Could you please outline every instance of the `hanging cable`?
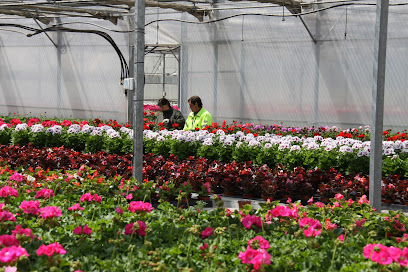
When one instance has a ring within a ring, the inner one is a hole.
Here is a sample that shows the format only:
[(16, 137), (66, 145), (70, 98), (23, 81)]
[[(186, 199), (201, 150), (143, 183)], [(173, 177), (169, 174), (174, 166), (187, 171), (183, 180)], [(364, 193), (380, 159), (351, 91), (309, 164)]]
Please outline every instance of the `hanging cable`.
[(347, 37), (347, 20), (348, 22), (347, 13), (347, 5), (346, 7), (345, 22), (345, 28), (344, 39), (348, 38)]
[(17, 24), (0, 24), (0, 27), (14, 27), (19, 28), (33, 32), (34, 33), (24, 34), (25, 36), (30, 37), (43, 33), (61, 31), (61, 32), (84, 33), (88, 33), (95, 34), (103, 38), (109, 42), (114, 49), (118, 55), (120, 61), (121, 69), (120, 84), (123, 84), (123, 79), (129, 77), (129, 68), (125, 58), (124, 57), (119, 48), (109, 34), (105, 32), (97, 30), (84, 30), (69, 28), (58, 26), (54, 26), (47, 28), (42, 29), (38, 29)]

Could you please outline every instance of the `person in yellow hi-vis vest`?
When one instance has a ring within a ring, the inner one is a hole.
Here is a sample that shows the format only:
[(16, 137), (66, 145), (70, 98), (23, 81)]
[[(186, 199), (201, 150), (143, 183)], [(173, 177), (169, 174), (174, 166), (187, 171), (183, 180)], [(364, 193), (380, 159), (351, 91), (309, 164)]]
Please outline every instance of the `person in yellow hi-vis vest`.
[(188, 99), (189, 106), (191, 110), (191, 113), (189, 114), (187, 119), (185, 123), (184, 130), (196, 130), (204, 128), (208, 125), (209, 126), (213, 125), (212, 124), (212, 117), (210, 113), (206, 110), (203, 108), (201, 99), (197, 96), (193, 96)]

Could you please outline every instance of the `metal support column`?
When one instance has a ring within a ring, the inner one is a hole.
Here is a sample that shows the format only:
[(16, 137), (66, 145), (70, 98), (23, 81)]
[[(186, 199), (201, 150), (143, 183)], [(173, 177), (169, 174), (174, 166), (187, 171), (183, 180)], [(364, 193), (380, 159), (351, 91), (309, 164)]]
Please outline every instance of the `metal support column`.
[(371, 140), (370, 153), (370, 169), (369, 173), (370, 177), (369, 184), (369, 197), (371, 205), (380, 212), (381, 210), (381, 192), (382, 170), (382, 139), (383, 125), (384, 103), (385, 70), (386, 58), (387, 33), (388, 17), (388, 10), (389, 0), (377, 0), (376, 19), (375, 44), (374, 49), (374, 67), (373, 71), (374, 81), (372, 95), (373, 99), (372, 110)]
[(135, 63), (134, 75), (135, 83), (135, 90), (133, 98), (133, 106), (134, 111), (133, 118), (133, 170), (132, 175), (140, 184), (143, 180), (143, 175), (142, 171), (143, 167), (143, 113), (144, 91), (144, 76), (145, 30), (145, 0), (135, 0), (135, 51), (134, 55)]

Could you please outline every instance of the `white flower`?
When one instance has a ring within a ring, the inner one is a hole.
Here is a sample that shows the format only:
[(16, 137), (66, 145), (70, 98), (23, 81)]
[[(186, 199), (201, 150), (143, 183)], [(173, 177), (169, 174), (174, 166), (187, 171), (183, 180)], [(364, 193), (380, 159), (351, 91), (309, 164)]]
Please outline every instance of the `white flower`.
[(260, 142), (257, 141), (253, 139), (253, 140), (250, 141), (248, 145), (249, 146), (260, 146)]
[(366, 156), (366, 157), (370, 156), (370, 151), (368, 149), (364, 149), (364, 150), (359, 151), (357, 155), (359, 157)]
[(353, 152), (353, 150), (350, 146), (344, 145), (345, 146), (341, 146), (339, 150), (340, 152), (344, 153), (348, 153)]
[(31, 131), (33, 132), (37, 132), (35, 133), (40, 132), (44, 129), (44, 126), (41, 124), (34, 124), (33, 126), (32, 124)]
[(383, 153), (383, 154), (387, 156), (392, 155), (396, 154), (395, 153), (393, 148), (388, 148), (384, 150)]
[(301, 149), (299, 145), (293, 145), (290, 150), (291, 151), (300, 151)]
[(236, 145), (237, 148), (241, 146), (242, 144), (241, 140), (240, 142), (239, 140)]
[(4, 130), (4, 129), (8, 128), (7, 124), (3, 124), (1, 125), (0, 126), (0, 131)]
[(402, 145), (403, 147), (402, 142), (403, 141), (398, 140), (394, 142), (394, 149), (402, 149)]
[(91, 132), (91, 135), (95, 136), (96, 134), (98, 136), (102, 136), (102, 132), (98, 130), (95, 130)]
[(24, 130), (28, 128), (28, 125), (25, 123), (21, 123), (23, 124), (17, 124), (15, 128), (16, 131), (19, 131)]
[(162, 136), (158, 136), (156, 140), (159, 142), (161, 142), (165, 141), (165, 138)]
[(315, 150), (319, 148), (319, 145), (313, 142), (311, 143), (309, 143), (307, 147), (308, 150)]
[(285, 143), (281, 143), (278, 148), (280, 150), (288, 149), (291, 148), (291, 144), (287, 142), (283, 142)]
[(264, 148), (271, 148), (272, 146), (272, 144), (270, 143), (266, 143), (264, 146)]
[(110, 138), (119, 138), (120, 136), (120, 134), (118, 132), (114, 131), (115, 132), (110, 132), (112, 133), (108, 134)]
[(216, 135), (225, 135), (225, 133), (222, 129), (218, 129), (216, 132)]
[(205, 145), (209, 146), (213, 145), (213, 141), (212, 138), (207, 138), (203, 141), (203, 145)]

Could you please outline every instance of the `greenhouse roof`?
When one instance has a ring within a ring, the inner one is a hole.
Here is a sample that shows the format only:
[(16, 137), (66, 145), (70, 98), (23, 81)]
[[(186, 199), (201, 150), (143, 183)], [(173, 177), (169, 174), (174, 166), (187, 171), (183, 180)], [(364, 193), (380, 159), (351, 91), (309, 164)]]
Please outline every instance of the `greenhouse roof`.
[[(132, 9), (135, 5), (135, 0), (106, 0), (102, 1), (82, 0), (21, 0), (17, 1), (7, 0), (3, 0), (0, 4), (0, 14), (9, 15), (15, 15), (20, 17), (31, 18), (35, 19), (45, 24), (49, 24), (56, 17), (79, 17), (103, 19), (111, 22), (117, 24), (118, 19), (122, 19), (132, 13)], [(188, 0), (184, 1), (166, 0), (146, 0), (146, 8), (150, 7), (166, 9), (172, 9), (179, 12), (186, 12), (196, 17), (199, 21), (203, 21), (205, 16), (211, 17), (211, 12), (214, 11), (214, 5), (219, 3), (214, 1), (204, 0)], [(230, 0), (222, 4), (228, 3), (232, 4), (240, 2), (245, 6), (235, 8), (246, 8), (245, 3), (251, 5), (256, 2), (262, 5), (268, 4), (284, 6), (293, 14), (300, 14), (302, 5), (310, 5), (300, 0), (251, 0), (247, 1), (239, 0)]]

